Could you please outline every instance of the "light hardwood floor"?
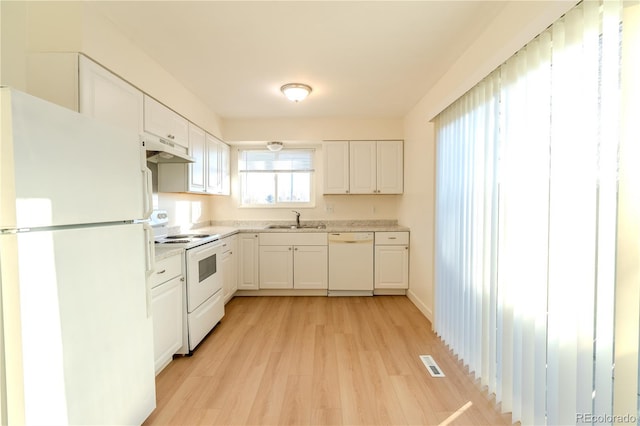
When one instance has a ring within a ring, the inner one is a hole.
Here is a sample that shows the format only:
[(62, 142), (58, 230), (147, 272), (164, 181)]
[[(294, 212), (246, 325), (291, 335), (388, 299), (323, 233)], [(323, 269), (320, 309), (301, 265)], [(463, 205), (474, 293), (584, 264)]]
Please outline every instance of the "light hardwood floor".
[[(492, 398), (485, 393), (431, 330), (431, 324), (405, 296), (376, 296), (372, 297), (237, 297), (227, 304), (225, 318), (200, 345), (191, 357), (176, 358), (157, 378), (157, 407), (145, 425), (468, 425), (510, 425), (510, 415), (500, 413)], [(424, 354), (432, 355), (445, 374), (446, 378), (432, 378), (418, 357)]]

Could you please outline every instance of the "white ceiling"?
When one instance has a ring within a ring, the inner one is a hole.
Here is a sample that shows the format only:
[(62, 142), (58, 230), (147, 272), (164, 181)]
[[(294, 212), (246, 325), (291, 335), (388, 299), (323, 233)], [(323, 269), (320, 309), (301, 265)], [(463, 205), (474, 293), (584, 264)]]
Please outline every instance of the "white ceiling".
[[(162, 66), (222, 118), (287, 117), (402, 117), (418, 102), (491, 21), (506, 3), (495, 1), (155, 1), (108, 1), (86, 3), (105, 15), (128, 38)], [(310, 97), (298, 104), (286, 100), (279, 91), (280, 85), (300, 81), (314, 87)]]

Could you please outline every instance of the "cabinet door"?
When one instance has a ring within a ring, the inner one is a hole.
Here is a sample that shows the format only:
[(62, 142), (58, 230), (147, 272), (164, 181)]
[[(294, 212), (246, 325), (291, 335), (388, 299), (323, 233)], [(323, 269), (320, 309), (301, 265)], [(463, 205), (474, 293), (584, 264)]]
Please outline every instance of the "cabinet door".
[(323, 183), (324, 181), (323, 190), (324, 194), (345, 194), (349, 193), (349, 141), (333, 141), (323, 143), (323, 157), (324, 161), (323, 168)]
[(408, 246), (399, 245), (395, 246), (390, 245), (388, 246), (375, 246), (375, 288), (386, 289), (408, 289)]
[(259, 283), (258, 270), (259, 272), (258, 234), (240, 234), (238, 238), (238, 250), (239, 254), (238, 265), (238, 275), (237, 280), (238, 286), (238, 290), (259, 290)]
[(169, 141), (182, 146), (188, 149), (188, 121), (178, 114), (149, 96), (144, 95), (144, 129), (148, 132)]
[(221, 192), (221, 184), (220, 179), (221, 175), (220, 166), (221, 154), (220, 141), (210, 134), (206, 134), (206, 150), (207, 154), (206, 183), (207, 181), (206, 192), (214, 194), (217, 194)]
[(223, 241), (223, 253), (221, 262), (221, 266), (223, 279), (223, 288), (224, 302), (227, 303), (233, 296), (237, 289), (237, 266), (236, 243), (236, 236), (224, 238)]
[(173, 355), (182, 345), (183, 300), (182, 280), (182, 276), (179, 276), (151, 290), (152, 304), (152, 310), (154, 337), (154, 348), (155, 370), (157, 375), (171, 360)]
[(232, 293), (230, 280), (229, 279), (231, 276), (231, 265), (232, 255), (230, 251), (228, 252), (224, 252), (222, 255), (220, 265), (221, 263), (221, 268), (223, 280), (223, 295), (225, 303), (230, 298)]
[(193, 124), (189, 123), (189, 153), (195, 160), (195, 162), (188, 165), (189, 169), (189, 183), (188, 187), (189, 191), (200, 192), (205, 192), (205, 186), (205, 132), (201, 129)]
[(293, 288), (293, 246), (261, 246), (259, 252), (259, 263), (260, 289), (288, 289)]
[(109, 124), (132, 130), (137, 134), (143, 133), (143, 93), (125, 81), (110, 72), (101, 66), (80, 54), (79, 59), (79, 112)]
[(328, 289), (328, 246), (294, 246), (294, 287), (298, 289)]
[(225, 143), (220, 142), (220, 172), (221, 176), (220, 180), (221, 186), (220, 190), (220, 194), (225, 195), (230, 195), (230, 147)]
[(349, 171), (350, 179), (350, 193), (355, 194), (371, 194), (376, 193), (376, 141), (351, 141), (349, 144), (349, 163), (350, 167)]
[(377, 162), (377, 181), (376, 185), (377, 189), (377, 193), (392, 194), (399, 194), (403, 192), (403, 145), (402, 141), (378, 141), (376, 150)]

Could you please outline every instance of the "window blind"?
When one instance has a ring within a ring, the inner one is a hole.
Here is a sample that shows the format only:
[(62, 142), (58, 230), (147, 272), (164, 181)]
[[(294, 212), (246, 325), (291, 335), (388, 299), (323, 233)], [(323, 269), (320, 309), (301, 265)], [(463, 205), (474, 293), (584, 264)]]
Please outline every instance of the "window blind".
[(292, 149), (284, 150), (275, 152), (264, 150), (239, 150), (239, 172), (245, 172), (314, 172), (313, 157), (314, 150), (310, 149)]
[[(614, 375), (626, 380), (625, 371), (615, 371), (614, 338), (616, 301), (616, 241), (618, 234), (618, 179), (620, 136), (621, 41), (624, 34), (622, 1), (583, 1), (437, 117), (435, 300), (435, 330), (439, 335), (512, 417), (523, 425), (612, 424), (615, 402), (628, 396), (612, 392)], [(637, 416), (637, 408), (626, 405), (625, 413)]]

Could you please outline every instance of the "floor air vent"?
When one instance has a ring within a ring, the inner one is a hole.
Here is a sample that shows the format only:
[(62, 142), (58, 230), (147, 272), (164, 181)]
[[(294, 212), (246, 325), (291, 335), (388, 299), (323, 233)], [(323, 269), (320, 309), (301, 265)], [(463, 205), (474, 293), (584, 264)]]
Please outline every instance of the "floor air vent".
[(445, 377), (445, 375), (437, 364), (434, 360), (432, 356), (428, 355), (420, 355), (420, 358), (430, 374), (434, 377)]

